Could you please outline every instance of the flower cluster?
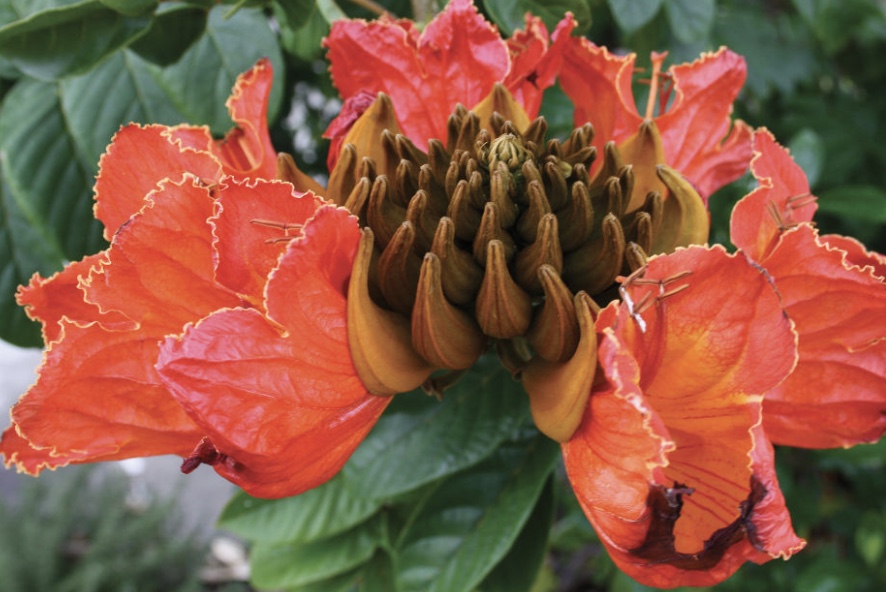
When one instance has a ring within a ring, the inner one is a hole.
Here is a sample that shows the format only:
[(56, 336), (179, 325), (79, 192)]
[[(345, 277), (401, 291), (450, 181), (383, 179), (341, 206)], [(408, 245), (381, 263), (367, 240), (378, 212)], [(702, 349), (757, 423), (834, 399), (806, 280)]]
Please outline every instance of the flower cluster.
[[(811, 220), (817, 206), (804, 175), (770, 133), (729, 118), (745, 77), (745, 60), (725, 48), (663, 72), (664, 54), (653, 54), (648, 104), (640, 115), (632, 91), (635, 55), (619, 56), (571, 34), (575, 24), (568, 14), (550, 36), (541, 20), (527, 15), (526, 29), (504, 40), (468, 0), (454, 0), (422, 31), (403, 20), (338, 21), (326, 41), (333, 79), (345, 103), (330, 128), (330, 182), (323, 188), (271, 146), (265, 114), (272, 73), (266, 60), (239, 78), (228, 106), (237, 127), (220, 142), (201, 127), (130, 126), (119, 130), (101, 161), (94, 208), (111, 246), (47, 278), (36, 276), (17, 295), (30, 317), (41, 322), (47, 348), (37, 381), (15, 406), (0, 448), (7, 462), (31, 474), (68, 464), (162, 454), (181, 455), (185, 472), (205, 463), (255, 497), (288, 497), (320, 485), (338, 472), (397, 393), (438, 386), (440, 373), (465, 371), (491, 349), (523, 383), (537, 428), (562, 444), (566, 472), (582, 507), (617, 566), (642, 583), (664, 587), (714, 584), (746, 562), (790, 556), (805, 544), (793, 531), (774, 469), (773, 443), (809, 447), (847, 446), (879, 439), (886, 429), (886, 259), (845, 236), (820, 236)], [(730, 227), (736, 252), (708, 245), (708, 198), (749, 168), (759, 185), (735, 206)], [(575, 130), (565, 140), (550, 139), (539, 111), (543, 91), (557, 80), (573, 102)]]

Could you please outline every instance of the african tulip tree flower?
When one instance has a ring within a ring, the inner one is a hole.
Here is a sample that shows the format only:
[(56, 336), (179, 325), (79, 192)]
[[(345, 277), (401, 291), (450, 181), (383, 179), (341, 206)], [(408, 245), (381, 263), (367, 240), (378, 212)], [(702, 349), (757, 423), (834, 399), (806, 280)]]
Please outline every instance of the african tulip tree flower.
[(650, 87), (645, 112), (640, 114), (632, 91), (636, 54), (618, 56), (584, 38), (571, 38), (563, 53), (559, 82), (575, 105), (574, 121), (577, 126), (587, 122), (593, 124), (596, 132), (594, 144), (599, 150), (608, 142), (615, 142), (627, 156), (626, 160), (647, 168), (652, 164), (665, 163), (679, 171), (694, 185), (705, 200), (715, 191), (745, 173), (751, 155), (749, 126), (740, 120), (731, 121), (732, 106), (747, 77), (745, 59), (724, 47), (713, 53), (706, 53), (692, 63), (672, 66), (663, 74), (661, 70), (666, 53), (652, 53), (652, 73), (647, 76)]
[[(265, 113), (272, 75), (269, 63), (263, 61), (239, 79), (228, 107), (239, 127), (221, 142), (214, 142), (205, 128), (149, 126), (121, 128), (102, 160), (96, 186), (96, 215), (104, 224), (110, 247), (46, 279), (36, 276), (18, 295), (31, 317), (42, 321), (47, 348), (37, 381), (12, 410), (13, 426), (4, 433), (0, 450), (9, 462), (30, 473), (67, 464), (162, 454), (186, 456), (183, 470), (192, 470), (201, 462), (214, 465), (217, 472), (257, 496), (292, 495), (326, 481), (341, 467), (390, 400), (367, 393), (351, 364), (346, 333), (344, 291), (358, 241), (358, 231), (347, 211), (330, 206), (312, 194), (295, 194), (290, 184), (273, 180), (278, 164), (266, 130)], [(229, 360), (245, 353), (253, 362), (261, 355), (276, 371), (265, 384), (257, 384), (254, 368)], [(204, 388), (218, 362), (227, 364), (234, 376), (208, 390)], [(214, 343), (220, 322), (233, 333)], [(298, 341), (309, 335), (313, 349), (305, 349)], [(250, 386), (238, 389), (237, 377)], [(201, 363), (191, 363), (196, 351)]]
[(845, 446), (878, 440), (886, 430), (886, 289), (882, 256), (864, 251), (857, 242), (842, 236), (820, 235), (811, 223), (817, 204), (802, 170), (766, 129), (754, 133), (755, 156), (751, 168), (760, 186), (736, 204), (731, 221), (731, 240), (767, 272), (781, 296), (785, 310), (795, 324), (799, 337), (799, 357), (797, 370), (767, 394), (764, 405), (764, 427), (776, 444), (818, 448)]
[(788, 557), (805, 545), (793, 532), (775, 474), (772, 448), (761, 425), (763, 396), (792, 372), (796, 359), (795, 334), (776, 293), (763, 275), (740, 254), (729, 255), (720, 247), (693, 247), (652, 259), (621, 283), (622, 301), (610, 304), (596, 319), (602, 375), (594, 384), (579, 429), (563, 447), (566, 471), (582, 507), (617, 566), (642, 583), (655, 586), (711, 585), (727, 578), (747, 559), (761, 563), (775, 557)]
[(326, 136), (332, 138), (329, 161), (331, 170), (337, 160), (345, 133), (357, 116), (369, 106), (379, 91), (387, 94), (393, 103), (400, 130), (422, 150), (428, 150), (428, 140), (447, 138), (447, 119), (459, 103), (471, 110), (488, 97), (496, 83), (502, 83), (520, 103), (530, 119), (538, 115), (543, 91), (553, 83), (559, 68), (560, 52), (575, 24), (570, 15), (564, 18), (551, 39), (541, 19), (527, 15), (525, 31), (517, 31), (509, 40), (502, 39), (495, 27), (480, 16), (471, 0), (453, 0), (420, 33), (413, 22), (384, 17), (372, 22), (346, 19), (334, 22), (326, 42), (333, 81), (345, 103), (342, 113), (327, 131)]

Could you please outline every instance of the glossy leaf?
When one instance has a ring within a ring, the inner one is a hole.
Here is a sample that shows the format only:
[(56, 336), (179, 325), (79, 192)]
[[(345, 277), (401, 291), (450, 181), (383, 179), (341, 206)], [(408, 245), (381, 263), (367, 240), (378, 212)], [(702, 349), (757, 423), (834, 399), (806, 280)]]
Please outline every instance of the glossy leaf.
[(442, 401), (417, 393), (396, 396), (388, 411), (381, 418), (372, 434), (355, 453), (344, 469), (345, 479), (357, 496), (366, 498), (381, 499), (408, 492), (445, 475), (464, 469), (487, 457), (528, 418), (528, 402), (520, 387), (501, 366), (496, 358), (481, 359), (470, 372), (444, 394)]
[(175, 63), (200, 37), (206, 29), (208, 14), (206, 9), (183, 2), (164, 2), (156, 13), (147, 32), (131, 45), (131, 49), (150, 62), (163, 66)]
[[(810, 186), (814, 186), (821, 175), (826, 155), (825, 147), (820, 135), (810, 128), (804, 128), (791, 138), (788, 147), (795, 161), (804, 171)], [(883, 208), (886, 209), (886, 201)], [(884, 195), (880, 194), (881, 200)]]
[(28, 319), (23, 309), (16, 304), (14, 296), (18, 285), (26, 284), (34, 270), (48, 275), (59, 266), (64, 256), (52, 241), (46, 240), (26, 218), (23, 211), (15, 201), (9, 188), (4, 182), (0, 188), (0, 261), (4, 262), (0, 272), (0, 335), (5, 340), (20, 346), (41, 346), (40, 327)]
[(493, 592), (505, 590), (509, 592), (528, 592), (533, 589), (533, 585), (545, 558), (548, 545), (548, 537), (554, 517), (554, 482), (552, 478), (544, 488), (529, 518), (508, 553), (483, 580), (478, 588), (480, 592), (486, 591)]
[[(99, 223), (93, 219), (91, 189), (100, 157), (119, 126), (134, 121), (176, 124), (185, 121), (209, 124), (219, 136), (232, 126), (224, 105), (237, 76), (264, 54), (277, 61), (282, 60), (275, 40), (260, 12), (243, 9), (228, 20), (223, 19), (224, 6), (213, 9), (207, 34), (172, 68), (160, 69), (128, 50), (117, 52), (84, 75), (66, 78), (55, 84), (24, 78), (7, 94), (0, 110), (0, 160), (8, 187), (5, 198), (14, 202), (19, 214), (10, 209), (10, 220), (16, 219), (16, 234), (40, 237), (41, 248), (29, 248), (27, 256), (0, 258), (0, 277), (10, 284), (26, 281), (35, 270), (47, 273), (59, 269), (63, 260), (74, 260), (104, 247)], [(10, 326), (15, 316), (0, 321), (0, 337), (19, 343), (29, 342)], [(14, 287), (0, 298), (11, 306)], [(240, 37), (236, 31), (244, 31), (252, 37)], [(193, 72), (204, 71), (204, 78)], [(212, 89), (212, 96), (207, 96), (206, 89)]]
[(66, 75), (84, 71), (117, 50), (129, 44), (146, 32), (150, 24), (150, 17), (145, 15), (129, 16), (106, 7), (97, 1), (35, 3), (31, 12), (0, 28), (0, 54), (21, 70), (31, 76), (45, 80), (54, 80)]
[(670, 0), (664, 3), (666, 12), (671, 29), (676, 37), (684, 43), (694, 43), (704, 40), (709, 33), (713, 24), (716, 7), (716, 0)]
[[(62, 111), (55, 85), (30, 79), (22, 79), (8, 94), (0, 112), (0, 158), (5, 176), (14, 197), (29, 224), (51, 244), (57, 244), (65, 257), (71, 260), (78, 259), (86, 253), (98, 251), (102, 246), (98, 224), (93, 218), (89, 187), (92, 182), (91, 171), (85, 160), (78, 159), (73, 139)], [(45, 261), (45, 265), (57, 268), (61, 261)]]
[(278, 542), (305, 543), (336, 535), (359, 524), (374, 514), (381, 507), (380, 503), (353, 495), (340, 475), (323, 485), (297, 496), (274, 500), (269, 500), (254, 498), (240, 491), (230, 500), (219, 519), (219, 527), (251, 541), (257, 541), (264, 544)]
[(344, 574), (370, 559), (378, 543), (381, 520), (375, 519), (333, 537), (308, 543), (257, 543), (251, 551), (252, 584), (260, 588), (276, 589), (283, 588), (289, 589), (320, 583), (332, 577)]
[(566, 12), (572, 12), (578, 23), (577, 33), (583, 33), (590, 28), (592, 17), (589, 3), (584, 0), (557, 0), (546, 2), (539, 0), (486, 0), (483, 4), (492, 20), (497, 24), (504, 35), (511, 35), (515, 30), (524, 28), (524, 14), (530, 12), (536, 16), (541, 17), (547, 27), (552, 30), (563, 17)]
[(818, 205), (822, 212), (849, 218), (853, 218), (879, 224), (886, 224), (886, 192), (882, 188), (871, 185), (845, 185), (822, 192), (819, 198)]
[(635, 31), (653, 19), (663, 4), (663, 0), (608, 0), (608, 5), (613, 17), (618, 25), (624, 32), (629, 34)]
[(559, 455), (558, 446), (532, 429), (516, 439), (501, 446), (484, 462), (443, 482), (412, 520), (407, 529), (399, 534), (397, 545), (397, 580), (401, 591), (433, 591), (470, 590), (477, 586), (508, 551), (528, 519)]

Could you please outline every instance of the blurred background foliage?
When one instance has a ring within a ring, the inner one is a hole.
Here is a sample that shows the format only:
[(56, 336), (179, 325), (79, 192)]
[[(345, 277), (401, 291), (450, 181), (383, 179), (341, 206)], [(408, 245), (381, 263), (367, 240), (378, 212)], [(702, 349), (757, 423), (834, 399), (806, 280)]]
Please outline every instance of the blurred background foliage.
[[(91, 188), (100, 155), (118, 127), (131, 121), (206, 124), (219, 136), (231, 126), (223, 106), (235, 77), (262, 56), (271, 57), (277, 77), (270, 113), (274, 143), (314, 175), (324, 177), (327, 143), (319, 138), (340, 105), (330, 81), (320, 44), (332, 21), (343, 16), (371, 18), (379, 5), (396, 15), (426, 22), (444, 3), (424, 0), (244, 0), (217, 3), (211, 0), (0, 0), (0, 338), (21, 345), (40, 345), (39, 331), (13, 302), (14, 289), (37, 271), (47, 275), (103, 245), (99, 226), (91, 219)], [(886, 252), (886, 144), (883, 140), (886, 109), (886, 2), (877, 0), (483, 0), (480, 8), (506, 35), (522, 25), (525, 10), (541, 15), (551, 30), (567, 9), (577, 16), (582, 34), (615, 51), (637, 51), (639, 65), (647, 64), (650, 50), (669, 50), (669, 63), (694, 60), (700, 52), (726, 45), (747, 58), (749, 75), (735, 114), (753, 125), (770, 128), (806, 171), (820, 205), (817, 223), (823, 231), (856, 236), (874, 250)], [(886, 446), (882, 443), (846, 451), (778, 450), (779, 475), (798, 533), (810, 540), (808, 548), (790, 561), (745, 567), (717, 591), (769, 589), (823, 592), (882, 590), (886, 585)], [(564, 478), (554, 496), (556, 510), (549, 551), (533, 590), (645, 590), (614, 569), (576, 505)], [(34, 570), (42, 559), (57, 573), (62, 563), (41, 556), (60, 552), (63, 525), (11, 527), (7, 511), (1, 538), (13, 562)], [(712, 197), (713, 242), (727, 243), (730, 208), (753, 184), (747, 176)], [(556, 87), (547, 92), (543, 109), (554, 133), (565, 134), (572, 125), (568, 101)], [(34, 497), (28, 514), (40, 517), (42, 504), (66, 505), (60, 501)], [(125, 536), (124, 528), (101, 536)]]

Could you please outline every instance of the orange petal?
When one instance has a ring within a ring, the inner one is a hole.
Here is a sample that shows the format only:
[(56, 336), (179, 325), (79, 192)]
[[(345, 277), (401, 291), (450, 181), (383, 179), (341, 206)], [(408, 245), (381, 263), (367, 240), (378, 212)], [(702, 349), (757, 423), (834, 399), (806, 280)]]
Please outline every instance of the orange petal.
[(180, 339), (167, 339), (157, 367), (177, 398), (208, 434), (213, 446), (227, 459), (214, 466), (219, 473), (257, 497), (289, 497), (329, 480), (347, 460), (391, 399), (368, 394), (356, 374), (349, 352), (346, 319), (346, 290), (359, 238), (357, 221), (341, 208), (323, 207), (305, 226), (303, 236), (290, 243), (268, 284), (267, 318), (254, 310), (220, 310), (189, 329)]
[[(581, 37), (572, 37), (563, 53), (563, 64), (559, 77), (560, 84), (574, 104), (574, 125), (578, 127), (588, 122), (593, 125), (595, 131), (593, 145), (597, 147), (598, 154), (603, 154), (603, 147), (608, 140), (619, 143), (635, 133), (642, 121), (635, 104), (632, 88), (632, 80), (636, 55), (618, 56), (611, 53), (604, 47), (600, 47)], [(595, 172), (601, 164), (596, 163)]]
[(870, 267), (874, 275), (882, 280), (886, 279), (886, 256), (879, 253), (867, 250), (864, 245), (857, 240), (851, 237), (836, 235), (826, 235), (820, 237), (820, 240), (826, 243), (829, 247), (838, 248), (846, 252), (846, 262), (851, 265), (861, 268)]
[(84, 324), (95, 321), (99, 322), (108, 329), (118, 329), (133, 328), (132, 322), (123, 315), (112, 311), (104, 313), (96, 306), (84, 300), (84, 293), (80, 285), (81, 278), (87, 277), (92, 267), (99, 267), (101, 261), (107, 257), (107, 250), (70, 264), (62, 270), (45, 279), (35, 273), (27, 286), (20, 286), (15, 297), (19, 305), (24, 306), (28, 317), (41, 322), (44, 342), (48, 344), (58, 339), (60, 334), (60, 322), (62, 317)]
[(50, 448), (36, 448), (16, 431), (15, 424), (5, 430), (0, 438), (0, 453), (4, 458), (4, 465), (8, 468), (15, 465), (18, 472), (36, 476), (45, 469), (52, 469), (72, 463), (76, 463), (82, 456), (82, 454), (63, 455), (54, 453)]
[(210, 219), (214, 236), (213, 246), (217, 258), (216, 269), (217, 281), (258, 307), (263, 306), (265, 285), (269, 274), (286, 248), (288, 242), (285, 238), (299, 236), (303, 225), (324, 202), (312, 193), (296, 195), (289, 184), (271, 181), (241, 182), (228, 178), (217, 190), (216, 212)]
[(186, 181), (182, 184), (167, 182), (146, 201), (142, 210), (117, 232), (100, 269), (94, 270), (83, 283), (87, 302), (96, 304), (103, 311), (119, 311), (158, 338), (167, 333), (179, 333), (185, 324), (196, 320), (219, 308), (240, 305), (240, 299), (217, 284), (214, 279), (212, 236), (207, 220), (213, 212), (213, 201), (207, 188), (196, 182)]
[(552, 85), (562, 66), (563, 53), (569, 43), (570, 34), (577, 24), (571, 13), (567, 14), (556, 27), (550, 43), (547, 30), (541, 18), (526, 13), (526, 30), (516, 30), (510, 38), (506, 40), (511, 60), (511, 67), (503, 82), (532, 120), (538, 115), (544, 90)]
[(63, 320), (60, 338), (47, 349), (36, 382), (13, 408), (11, 413), (14, 424), (36, 452), (27, 455), (19, 443), (4, 441), (2, 450), (8, 461), (17, 460), (23, 470), (36, 471), (45, 466), (59, 466), (72, 461), (87, 462), (164, 454), (186, 454), (202, 434), (161, 384), (153, 366), (159, 350), (160, 335), (147, 335), (137, 331), (108, 331), (99, 324), (79, 325)]
[(737, 123), (730, 133), (733, 104), (746, 79), (747, 68), (743, 57), (725, 48), (720, 48), (717, 52), (703, 54), (692, 63), (673, 66), (669, 70), (674, 96), (672, 104), (656, 119), (662, 138), (668, 164), (692, 181), (705, 199), (716, 190), (741, 176), (747, 169), (752, 155), (747, 126)]
[(882, 278), (874, 275), (872, 267), (859, 268), (848, 261), (846, 252), (827, 243), (806, 223), (785, 232), (765, 262), (767, 272), (773, 278), (787, 313), (795, 324), (799, 339), (799, 359), (797, 368), (787, 380), (767, 394), (764, 405), (766, 431), (775, 443), (814, 448), (845, 446), (878, 440), (886, 430), (886, 289)]
[(764, 128), (756, 131), (753, 138), (754, 157), (750, 168), (760, 186), (738, 202), (732, 212), (730, 232), (732, 242), (750, 258), (762, 263), (773, 247), (782, 231), (796, 224), (810, 221), (817, 207), (804, 172), (791, 158), (789, 152), (778, 144), (772, 134)]
[(221, 176), (221, 167), (219, 162), (209, 154), (186, 148), (170, 139), (171, 128), (159, 125), (144, 126), (130, 125), (118, 131), (99, 163), (99, 171), (95, 186), (95, 215), (105, 226), (104, 237), (110, 241), (119, 227), (144, 206), (146, 195), (157, 188), (161, 180), (168, 179), (179, 182), (187, 173), (210, 184)]
[(237, 127), (231, 130), (223, 140), (214, 143), (212, 152), (221, 160), (227, 174), (254, 178), (274, 179), (276, 174), (276, 152), (271, 142), (267, 120), (268, 103), (273, 81), (273, 71), (269, 58), (262, 58), (249, 70), (238, 77), (230, 97), (226, 103), (232, 119)]
[(401, 21), (383, 20), (368, 22), (360, 20), (339, 20), (334, 23), (324, 44), (328, 49), (332, 78), (343, 99), (347, 99), (361, 91), (384, 92), (392, 98), (402, 131), (422, 150), (426, 150), (429, 138), (445, 139), (447, 118), (458, 103), (469, 107), (481, 101), (492, 89), (493, 84), (504, 79), (510, 67), (510, 60), (507, 46), (493, 25), (484, 20), (470, 0), (454, 0), (429, 23), (419, 37), (413, 29), (404, 27)]
[[(795, 363), (794, 335), (774, 292), (766, 279), (740, 256), (730, 256), (722, 249), (693, 247), (651, 259), (641, 280), (631, 280), (624, 288), (625, 302), (606, 308), (596, 324), (604, 335), (598, 355), (607, 381), (593, 390), (587, 415), (575, 438), (564, 446), (567, 470), (582, 504), (618, 567), (642, 583), (655, 586), (710, 585), (725, 579), (748, 559), (759, 561), (793, 552), (797, 539), (774, 535), (762, 543), (751, 533), (763, 507), (767, 521), (777, 512), (779, 497), (770, 462), (753, 455), (756, 448), (768, 444), (760, 430), (762, 393), (784, 379)], [(617, 443), (622, 436), (636, 456), (604, 454), (607, 438)], [(622, 408), (605, 416), (593, 407), (598, 399), (608, 399)], [(601, 489), (594, 484), (608, 472), (624, 480)], [(574, 461), (577, 447), (592, 460)], [(603, 467), (601, 475), (587, 472), (589, 467)], [(782, 504), (778, 519), (787, 519)]]

